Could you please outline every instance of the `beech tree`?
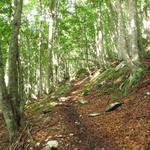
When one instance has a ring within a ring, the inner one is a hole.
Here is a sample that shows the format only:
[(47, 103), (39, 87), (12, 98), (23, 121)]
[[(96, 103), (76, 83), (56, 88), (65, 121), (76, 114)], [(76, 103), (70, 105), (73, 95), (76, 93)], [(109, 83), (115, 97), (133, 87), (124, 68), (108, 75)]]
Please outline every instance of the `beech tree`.
[(9, 132), (10, 140), (11, 140), (16, 136), (17, 130), (17, 122), (15, 121), (14, 112), (13, 114), (13, 109), (10, 98), (8, 97), (8, 93), (6, 87), (6, 85), (4, 79), (4, 72), (2, 60), (3, 60), (2, 57), (2, 51), (0, 46), (0, 104), (4, 117), (7, 127), (7, 128)]
[(46, 60), (48, 61), (47, 68), (47, 73), (46, 88), (46, 92), (48, 93), (53, 89), (51, 89), (53, 86), (53, 32), (55, 28), (54, 27), (54, 22), (56, 11), (57, 0), (51, 0), (49, 6), (50, 4), (49, 8), (49, 12), (48, 17), (49, 17), (48, 24), (48, 41), (47, 56), (48, 59)]
[(8, 57), (9, 63), (8, 76), (9, 80), (8, 87), (8, 91), (7, 91), (4, 79), (4, 72), (2, 62), (2, 54), (0, 51), (0, 80), (1, 78), (0, 85), (0, 93), (1, 105), (9, 133), (10, 136), (10, 140), (14, 140), (15, 136), (16, 136), (18, 131), (22, 124), (22, 118), (20, 108), (21, 101), (19, 98), (19, 88), (18, 84), (19, 84), (18, 76), (19, 70), (18, 71), (19, 59), (19, 53), (18, 40), (19, 32), (21, 21), (21, 16), (23, 0), (15, 0), (14, 5), (15, 6), (14, 17), (12, 23), (12, 28), (9, 46), (9, 59)]
[[(132, 64), (133, 62), (134, 66), (138, 66), (141, 62), (140, 63), (140, 58), (139, 53), (140, 55), (140, 49), (138, 45), (138, 24), (137, 20), (138, 20), (137, 16), (136, 3), (138, 3), (134, 0), (130, 0), (128, 1), (129, 15), (129, 43), (130, 55), (132, 59)], [(140, 37), (140, 32), (139, 35)]]

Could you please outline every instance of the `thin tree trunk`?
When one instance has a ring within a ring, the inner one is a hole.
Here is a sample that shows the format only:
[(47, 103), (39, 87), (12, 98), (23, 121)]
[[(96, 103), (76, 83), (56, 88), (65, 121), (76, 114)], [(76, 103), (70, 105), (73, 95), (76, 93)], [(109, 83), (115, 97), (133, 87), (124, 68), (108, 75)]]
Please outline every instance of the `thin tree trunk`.
[(32, 80), (31, 82), (31, 60), (30, 56), (31, 58), (30, 54), (31, 56), (30, 52), (31, 50), (30, 43), (30, 39), (26, 36), (27, 43), (28, 55), (28, 65), (27, 78), (27, 98), (28, 100), (31, 96)]
[(69, 68), (69, 63), (67, 59), (64, 63), (65, 63), (64, 66), (65, 64), (64, 69), (64, 81), (68, 81), (70, 79)]
[(24, 87), (24, 82), (23, 71), (23, 67), (19, 58), (18, 59), (18, 81), (19, 79), (18, 85), (18, 89), (19, 87), (18, 92), (18, 97), (20, 100), (20, 107), (19, 105), (20, 109), (20, 117), (21, 115), (20, 120), (20, 125), (23, 126), (24, 124), (24, 110), (25, 102)]
[[(38, 58), (38, 69), (37, 74), (38, 72), (37, 76), (38, 88), (38, 96), (41, 96), (42, 94), (42, 61), (41, 63), (42, 59), (42, 53), (41, 55), (42, 51), (42, 20), (40, 20), (39, 25), (39, 40), (38, 47), (39, 51)], [(42, 1), (41, 0), (39, 1), (40, 3), (40, 15), (41, 17), (43, 13), (42, 10), (43, 12), (42, 7)]]
[(42, 57), (41, 59), (42, 45), (42, 34), (41, 36), (42, 32), (41, 34), (42, 23), (40, 21), (40, 24), (39, 29), (40, 27), (39, 31), (40, 29), (39, 34), (39, 41), (38, 45), (39, 47), (38, 62), (38, 75), (37, 79), (38, 81), (37, 80), (38, 84), (38, 96), (41, 96), (42, 92), (42, 65), (41, 61)]
[(53, 69), (52, 65), (53, 67), (52, 52), (52, 40), (53, 36), (52, 38), (53, 34), (53, 20), (52, 13), (49, 21), (49, 28), (48, 43), (48, 59), (47, 72), (47, 76), (46, 89), (47, 95), (50, 91), (52, 82), (53, 82)]

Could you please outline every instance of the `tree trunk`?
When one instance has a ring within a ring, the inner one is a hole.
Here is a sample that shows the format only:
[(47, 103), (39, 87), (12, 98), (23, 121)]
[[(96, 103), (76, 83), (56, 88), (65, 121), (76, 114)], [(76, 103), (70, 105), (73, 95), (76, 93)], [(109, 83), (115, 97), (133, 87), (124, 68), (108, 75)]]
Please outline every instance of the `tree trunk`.
[(20, 125), (23, 126), (24, 124), (24, 111), (25, 101), (24, 84), (23, 69), (23, 67), (21, 63), (21, 61), (18, 57), (18, 81), (19, 79), (18, 84), (18, 99), (20, 99), (20, 107), (19, 105), (20, 109), (20, 117), (21, 115), (20, 120)]
[(138, 45), (138, 34), (137, 21), (137, 17), (136, 4), (135, 0), (128, 0), (129, 16), (129, 46), (130, 54), (132, 58), (132, 63), (133, 61), (134, 66), (136, 66), (140, 64), (140, 60), (139, 53), (140, 51)]
[(8, 75), (9, 79), (8, 84), (8, 91), (9, 97), (11, 100), (13, 108), (15, 120), (17, 125), (17, 128), (18, 130), (21, 124), (20, 123), (21, 116), (20, 111), (20, 102), (18, 92), (18, 72), (19, 74), (18, 67), (18, 57), (19, 59), (18, 52), (18, 39), (19, 31), (21, 23), (21, 16), (22, 10), (23, 0), (15, 0), (15, 7), (14, 18), (12, 24), (12, 30), (10, 40), (9, 47), (9, 51), (8, 62), (9, 60)]
[(96, 9), (97, 16), (97, 20), (96, 33), (96, 53), (98, 61), (99, 67), (104, 68), (105, 68), (106, 63), (104, 50), (104, 46), (103, 41), (104, 43), (103, 38), (103, 31), (102, 22), (101, 11), (101, 7), (99, 3), (96, 5), (98, 5)]
[(31, 96), (32, 85), (31, 76), (32, 72), (31, 71), (31, 54), (30, 53), (31, 49), (30, 45), (31, 43), (29, 38), (28, 37), (27, 35), (26, 38), (27, 42), (28, 56), (28, 62), (27, 60), (28, 66), (28, 68), (27, 71), (28, 69), (27, 74), (27, 98), (28, 100)]
[(41, 29), (42, 31), (41, 27), (42, 29), (42, 24), (40, 21), (40, 24), (39, 29), (40, 27), (39, 31), (40, 29), (39, 34), (39, 41), (38, 45), (39, 49), (38, 60), (38, 68), (37, 75), (38, 89), (38, 96), (41, 96), (42, 92), (42, 61), (41, 63), (42, 59), (41, 61), (42, 57), (41, 59), (42, 54), (41, 56), (42, 48), (42, 36)]
[[(38, 47), (39, 51), (38, 58), (38, 66), (37, 75), (38, 89), (38, 96), (41, 96), (42, 94), (42, 53), (41, 55), (42, 51), (42, 20), (40, 20), (39, 25), (39, 38), (38, 42), (39, 40)], [(44, 15), (43, 14), (42, 6), (42, 2), (43, 1), (39, 0), (40, 4), (40, 16)]]
[(56, 8), (58, 1), (56, 0), (50, 0), (49, 7), (50, 14), (48, 15), (50, 15), (49, 18), (49, 26), (48, 41), (48, 52), (47, 50), (48, 58), (47, 56), (48, 60), (47, 70), (46, 74), (47, 72), (46, 79), (46, 93), (48, 94), (51, 90), (51, 89), (53, 86), (54, 82), (54, 78), (53, 75), (55, 71), (56, 73), (55, 68), (53, 62), (54, 62), (53, 59), (54, 55), (53, 57), (54, 54), (53, 49), (53, 38), (54, 22), (56, 10)]
[(126, 40), (125, 27), (124, 21), (123, 18), (123, 14), (121, 4), (121, 0), (116, 0), (116, 4), (118, 11), (117, 9), (118, 13), (118, 53), (119, 57), (123, 59), (127, 64), (128, 66), (132, 68), (133, 65), (130, 57), (129, 56), (127, 49), (128, 49)]
[(48, 38), (48, 53), (47, 51), (48, 55), (48, 59), (47, 72), (47, 80), (46, 85), (47, 83), (46, 88), (47, 95), (50, 91), (51, 87), (50, 87), (53, 81), (53, 69), (52, 65), (53, 67), (52, 52), (52, 43), (53, 29), (53, 19), (52, 14), (51, 14), (49, 22), (49, 31), (48, 35), (49, 33)]
[(14, 117), (13, 110), (10, 99), (9, 98), (7, 92), (6, 85), (4, 79), (4, 73), (2, 61), (2, 57), (1, 46), (0, 49), (0, 104), (3, 114), (6, 124), (9, 134), (10, 140), (14, 140), (12, 139), (16, 136), (17, 132), (17, 126), (16, 121)]

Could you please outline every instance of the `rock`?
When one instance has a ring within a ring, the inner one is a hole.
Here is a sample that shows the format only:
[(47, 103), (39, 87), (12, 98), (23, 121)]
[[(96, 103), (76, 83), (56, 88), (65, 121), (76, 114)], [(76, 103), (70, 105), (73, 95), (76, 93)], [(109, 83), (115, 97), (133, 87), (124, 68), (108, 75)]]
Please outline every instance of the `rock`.
[(43, 150), (57, 150), (59, 145), (57, 141), (55, 140), (51, 140), (50, 142), (49, 140)]
[(82, 105), (88, 104), (88, 101), (86, 100), (81, 99), (80, 101), (79, 99), (79, 103)]
[(114, 110), (123, 104), (120, 102), (114, 102), (112, 103), (107, 105), (105, 109), (105, 112), (109, 112)]
[(76, 121), (75, 122), (76, 125), (80, 125), (80, 122)]
[(147, 92), (146, 95), (149, 96), (150, 96), (150, 92)]
[(101, 115), (99, 114), (101, 113), (94, 112), (92, 113), (91, 113), (87, 116), (93, 117)]
[(59, 102), (64, 102), (68, 100), (69, 100), (70, 97), (69, 96), (67, 97), (60, 97), (59, 100), (58, 98)]
[(74, 136), (74, 134), (72, 133), (70, 133), (69, 136)]
[(55, 140), (50, 140), (52, 141), (48, 141), (47, 144), (49, 147), (53, 147), (57, 148), (58, 146), (58, 142)]
[(39, 147), (40, 145), (40, 143), (38, 141), (35, 145), (35, 147)]

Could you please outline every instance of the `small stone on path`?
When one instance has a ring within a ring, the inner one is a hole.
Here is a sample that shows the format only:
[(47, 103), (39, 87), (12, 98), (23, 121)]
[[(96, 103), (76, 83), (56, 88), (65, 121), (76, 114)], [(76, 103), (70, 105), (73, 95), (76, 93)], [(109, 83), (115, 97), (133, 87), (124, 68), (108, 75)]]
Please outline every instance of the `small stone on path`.
[(79, 103), (82, 105), (88, 104), (88, 101), (86, 100), (81, 99), (80, 101), (79, 99)]
[(94, 117), (101, 115), (99, 114), (101, 113), (94, 112), (92, 113), (91, 113), (87, 116)]
[(43, 150), (49, 150), (56, 149), (57, 150), (58, 146), (59, 146), (58, 141), (54, 140), (51, 140), (47, 142), (46, 145)]

